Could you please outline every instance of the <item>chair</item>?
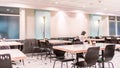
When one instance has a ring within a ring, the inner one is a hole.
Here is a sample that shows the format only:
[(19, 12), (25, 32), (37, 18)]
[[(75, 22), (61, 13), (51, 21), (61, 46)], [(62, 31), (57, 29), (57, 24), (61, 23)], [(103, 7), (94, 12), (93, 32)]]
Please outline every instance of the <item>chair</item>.
[(111, 39), (111, 43), (117, 44), (118, 42), (117, 38), (112, 36)]
[(9, 49), (10, 49), (10, 46), (0, 46), (0, 50)]
[(95, 39), (100, 39), (100, 37), (98, 36), (96, 36)]
[(56, 56), (57, 57), (53, 57), (57, 59), (54, 61), (53, 68), (55, 68), (55, 65), (56, 61), (61, 61), (61, 68), (62, 68), (63, 64), (63, 62), (66, 62), (66, 64), (67, 68), (68, 68), (68, 66), (67, 62), (72, 61), (74, 61), (74, 59), (73, 58), (69, 59), (65, 58), (65, 51), (58, 50), (54, 49), (53, 51)]
[(79, 40), (81, 39), (74, 39), (73, 42), (73, 44), (82, 44), (84, 43)]
[(34, 54), (37, 56), (37, 60), (38, 58), (39, 54), (38, 54), (40, 50), (40, 45), (39, 47), (40, 43), (39, 45), (39, 40), (34, 39), (31, 41), (32, 51), (32, 56), (34, 56)]
[(0, 68), (12, 68), (11, 58), (10, 54), (0, 54)]
[(114, 55), (115, 49), (115, 45), (107, 45), (104, 51), (103, 57), (103, 61), (102, 58), (100, 58), (98, 59), (99, 67), (101, 67), (100, 64), (100, 63), (104, 62), (108, 62), (108, 64), (109, 68), (111, 63), (112, 64), (112, 68), (114, 68), (114, 66), (112, 62), (110, 62), (112, 59)]
[[(53, 49), (52, 48), (53, 45), (49, 43), (49, 40), (45, 40), (45, 45), (44, 45), (46, 53), (46, 55), (45, 60), (50, 54), (50, 58), (51, 57)], [(51, 58), (50, 61), (51, 63)]]
[[(42, 60), (42, 55), (46, 55), (45, 60), (49, 54), (51, 57), (52, 50), (52, 46), (47, 39), (46, 41), (45, 39), (45, 42), (38, 41), (39, 48), (40, 50), (41, 58)], [(51, 60), (50, 59), (50, 61), (51, 61)]]
[(96, 68), (96, 63), (99, 57), (99, 51), (100, 47), (90, 47), (90, 49), (89, 47), (85, 56), (85, 60), (83, 61), (79, 61), (75, 63), (74, 62), (72, 67), (76, 68), (75, 67), (75, 66), (80, 67), (90, 67), (95, 66)]

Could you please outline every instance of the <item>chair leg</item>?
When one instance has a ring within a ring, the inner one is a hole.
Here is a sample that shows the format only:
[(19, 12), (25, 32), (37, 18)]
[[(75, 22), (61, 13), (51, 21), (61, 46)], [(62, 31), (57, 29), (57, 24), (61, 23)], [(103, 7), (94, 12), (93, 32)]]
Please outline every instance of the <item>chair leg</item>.
[(63, 62), (61, 62), (61, 68), (62, 68)]
[(70, 67), (73, 68), (75, 66)]
[(108, 61), (108, 68), (110, 68), (110, 63)]
[(114, 68), (114, 66), (112, 62), (108, 62), (111, 63), (112, 67), (113, 68)]
[(52, 52), (49, 52), (50, 56), (50, 61), (51, 63), (51, 58)]
[(23, 66), (25, 64), (23, 58), (22, 60), (18, 60), (23, 63)]
[(55, 59), (53, 66), (53, 68), (55, 68), (55, 65), (56, 61)]
[(70, 68), (75, 68), (75, 65), (74, 65)]
[(97, 68), (96, 64), (95, 63), (95, 68)]
[(68, 63), (66, 61), (66, 64), (67, 68), (68, 68)]
[(41, 54), (39, 54), (38, 53), (38, 58), (39, 60), (39, 55), (41, 56), (41, 60), (42, 60), (42, 49), (40, 52)]
[(99, 68), (101, 68), (101, 63), (98, 63)]

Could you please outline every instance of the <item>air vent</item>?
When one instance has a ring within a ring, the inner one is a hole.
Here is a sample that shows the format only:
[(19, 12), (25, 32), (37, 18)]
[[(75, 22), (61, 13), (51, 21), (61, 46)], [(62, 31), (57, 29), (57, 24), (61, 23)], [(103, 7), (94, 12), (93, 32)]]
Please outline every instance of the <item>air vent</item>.
[(19, 8), (11, 7), (6, 7), (0, 6), (0, 14), (12, 14), (19, 15)]

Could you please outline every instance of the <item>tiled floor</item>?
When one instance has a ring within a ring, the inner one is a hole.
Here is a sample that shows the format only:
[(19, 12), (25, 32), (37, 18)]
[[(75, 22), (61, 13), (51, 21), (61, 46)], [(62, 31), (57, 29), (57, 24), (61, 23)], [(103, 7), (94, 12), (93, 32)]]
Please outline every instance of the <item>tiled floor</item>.
[[(40, 57), (38, 60), (36, 56), (33, 57), (29, 56), (24, 60), (25, 64), (26, 65), (24, 65), (18, 61), (16, 61), (16, 65), (13, 65), (13, 68), (53, 68), (53, 64), (54, 60), (53, 59), (51, 63), (48, 57), (45, 61), (45, 59), (44, 57), (41, 61)], [(115, 68), (120, 68), (120, 52), (115, 52), (115, 55), (112, 61), (114, 65)], [(61, 68), (60, 62), (56, 62), (56, 64), (55, 68)], [(71, 64), (72, 62), (69, 63), (69, 68), (71, 68)], [(63, 68), (66, 68), (66, 66), (64, 63)], [(109, 68), (107, 66), (107, 64), (105, 68)]]

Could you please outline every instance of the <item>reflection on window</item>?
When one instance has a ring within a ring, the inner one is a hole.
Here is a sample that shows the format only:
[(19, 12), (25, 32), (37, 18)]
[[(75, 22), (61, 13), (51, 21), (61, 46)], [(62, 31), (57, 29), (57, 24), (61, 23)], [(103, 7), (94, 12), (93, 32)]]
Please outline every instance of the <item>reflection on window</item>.
[(19, 39), (19, 16), (0, 16), (0, 36), (1, 38), (14, 39)]
[(114, 22), (109, 22), (109, 34), (111, 35), (115, 35), (115, 22), (113, 21)]
[(120, 35), (120, 21), (118, 22), (117, 23), (117, 32), (118, 34), (116, 35)]

